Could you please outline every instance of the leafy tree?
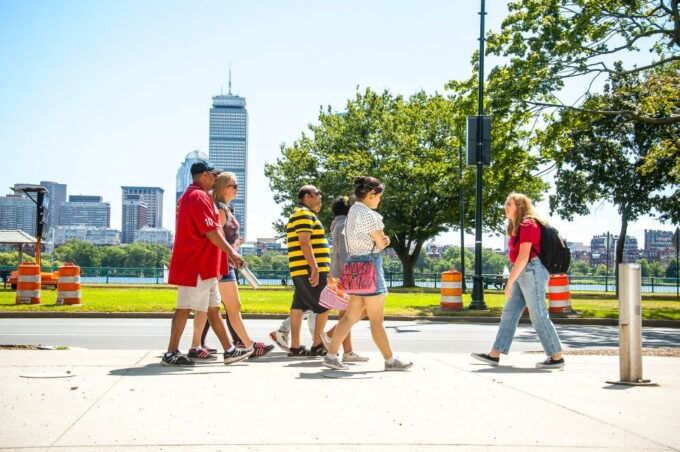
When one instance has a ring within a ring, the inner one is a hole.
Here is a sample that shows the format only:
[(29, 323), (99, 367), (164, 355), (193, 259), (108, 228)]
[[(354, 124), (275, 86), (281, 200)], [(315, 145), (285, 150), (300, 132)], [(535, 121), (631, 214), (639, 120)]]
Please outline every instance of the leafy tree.
[(651, 267), (649, 263), (646, 259), (642, 258), (644, 259), (640, 259), (639, 263), (641, 268), (641, 277), (649, 277), (651, 272)]
[(124, 247), (112, 246), (102, 247), (101, 265), (104, 267), (109, 267), (118, 268), (125, 267), (128, 254)]
[(254, 255), (246, 255), (248, 256), (244, 256), (244, 259), (247, 264), (248, 267), (252, 270), (262, 270), (263, 268), (263, 261), (261, 257)]
[(163, 246), (138, 243), (131, 243), (123, 246), (127, 254), (126, 263), (125, 267), (134, 268), (159, 268), (168, 263), (169, 261), (170, 252), (168, 248)]
[(655, 261), (650, 264), (650, 275), (648, 276), (655, 277), (664, 277), (665, 275), (665, 270), (659, 261)]
[[(575, 214), (584, 215), (590, 213), (590, 206), (597, 201), (605, 200), (615, 204), (621, 216), (621, 228), (616, 248), (616, 264), (623, 262), (623, 252), (628, 224), (644, 214), (651, 213), (662, 206), (661, 200), (676, 197), (680, 181), (669, 181), (665, 170), (641, 171), (644, 161), (649, 152), (663, 140), (668, 132), (665, 128), (677, 128), (677, 124), (659, 127), (640, 122), (627, 122), (624, 117), (603, 115), (586, 118), (581, 114), (570, 111), (563, 111), (560, 118), (548, 126), (546, 130), (538, 134), (537, 142), (541, 145), (545, 155), (554, 158), (557, 170), (555, 178), (556, 192), (550, 196), (551, 211), (557, 211), (561, 217), (571, 220)], [(613, 80), (605, 88), (605, 94), (590, 97), (586, 103), (610, 106), (613, 110), (636, 99), (635, 83), (638, 77), (630, 76), (624, 79)], [(673, 218), (680, 215), (680, 205), (671, 211), (666, 211), (661, 214)]]
[(55, 249), (53, 254), (56, 259), (62, 262), (71, 262), (82, 267), (99, 267), (101, 262), (100, 249), (89, 243), (77, 240), (70, 240), (65, 244)]
[(18, 265), (18, 254), (17, 250), (12, 252), (4, 252), (0, 253), (0, 266), (10, 266), (14, 267)]
[(606, 265), (604, 264), (600, 264), (596, 269), (596, 275), (599, 276), (604, 276), (609, 275), (609, 271)]
[[(507, 5), (510, 13), (504, 20), (500, 31), (488, 33), (488, 53), (509, 58), (509, 63), (492, 71), (489, 78), (497, 80), (502, 91), (508, 93), (513, 102), (540, 109), (556, 107), (590, 115), (595, 113), (656, 126), (680, 123), (680, 88), (678, 73), (653, 71), (667, 68), (680, 61), (680, 13), (678, 0), (514, 0)], [(577, 103), (584, 99), (599, 76), (623, 77), (647, 71), (649, 77), (645, 79), (644, 95), (635, 102), (610, 108), (595, 104), (583, 105), (564, 105), (558, 98), (558, 94), (569, 80), (582, 78), (587, 90)], [(641, 50), (649, 50), (653, 55), (651, 63), (626, 65), (619, 60), (627, 56), (639, 55)]]
[(665, 276), (668, 278), (674, 278), (677, 276), (676, 271), (678, 263), (676, 259), (673, 259), (669, 264), (667, 268), (666, 267)]
[(579, 260), (576, 260), (571, 263), (569, 271), (571, 275), (587, 275), (591, 274), (592, 270), (591, 266), (587, 262)]
[[(476, 112), (476, 93), (474, 83), (471, 79), (462, 83), (451, 82), (448, 86), (452, 94), (447, 98), (437, 94), (432, 96), (419, 92), (409, 98), (385, 92), (379, 94), (368, 89), (347, 102), (345, 113), (337, 113), (330, 108), (320, 111), (318, 124), (310, 126), (311, 135), (303, 134), (292, 146), (282, 149), (282, 154), (275, 163), (265, 165), (265, 171), (276, 201), (284, 206), (283, 215), (288, 214), (296, 202), (295, 196), (299, 187), (305, 184), (314, 184), (327, 194), (328, 199), (352, 192), (354, 177), (367, 174), (380, 178), (387, 185), (380, 208), (393, 249), (402, 263), (404, 286), (414, 286), (413, 272), (423, 245), (429, 239), (457, 224), (460, 184), (473, 187), (474, 171), (466, 168), (462, 180), (458, 175), (458, 148), (463, 145), (465, 117)], [(492, 131), (493, 165), (485, 171), (484, 224), (488, 230), (498, 230), (503, 221), (503, 212), (500, 206), (510, 191), (520, 190), (537, 199), (546, 185), (531, 174), (539, 161), (527, 152), (522, 141), (528, 135), (524, 128), (527, 117), (516, 112), (512, 117), (497, 116)], [(473, 190), (466, 190), (466, 227), (472, 229), (474, 214)], [(323, 224), (330, 225), (330, 214), (325, 209), (320, 216)], [(281, 230), (283, 223), (278, 221), (277, 225)]]

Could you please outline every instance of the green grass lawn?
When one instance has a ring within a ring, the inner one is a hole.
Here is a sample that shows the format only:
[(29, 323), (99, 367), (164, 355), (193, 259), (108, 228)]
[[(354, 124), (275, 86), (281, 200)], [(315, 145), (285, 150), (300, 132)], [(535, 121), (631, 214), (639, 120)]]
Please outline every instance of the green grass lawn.
[[(138, 312), (170, 312), (175, 308), (176, 289), (170, 287), (138, 288), (82, 287), (83, 304), (79, 306), (56, 306), (56, 290), (42, 290), (41, 305), (15, 305), (15, 292), (8, 289), (0, 291), (0, 311), (43, 311)], [(443, 315), (439, 310), (439, 294), (432, 290), (393, 289), (387, 299), (385, 311), (387, 315)], [(262, 289), (258, 290), (241, 289), (243, 313), (288, 313), (292, 296), (292, 289)], [(583, 312), (583, 317), (604, 318), (617, 318), (617, 300), (611, 295), (604, 299), (599, 293), (581, 298), (584, 294), (577, 294), (572, 300), (572, 306), (574, 310)], [(670, 297), (646, 297), (643, 301), (643, 319), (680, 319), (680, 302), (674, 300)], [(465, 310), (458, 312), (447, 311), (444, 315), (469, 316), (500, 316), (504, 300), (503, 294), (496, 291), (485, 293), (485, 300), (489, 308), (489, 311), (473, 311)], [(464, 306), (468, 306), (470, 302), (470, 295), (466, 293), (463, 297)]]

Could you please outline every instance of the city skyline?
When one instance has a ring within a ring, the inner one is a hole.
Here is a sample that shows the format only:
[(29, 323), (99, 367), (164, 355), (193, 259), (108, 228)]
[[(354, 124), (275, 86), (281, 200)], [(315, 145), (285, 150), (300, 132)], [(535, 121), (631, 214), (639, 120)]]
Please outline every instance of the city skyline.
[[(229, 59), (233, 61), (235, 94), (248, 97), (249, 127), (249, 201), (247, 226), (250, 239), (274, 236), (271, 223), (280, 218), (281, 208), (275, 203), (262, 169), (265, 162), (276, 161), (281, 141), (291, 144), (315, 121), (320, 107), (331, 106), (341, 112), (347, 99), (366, 87), (407, 95), (420, 91), (443, 92), (448, 80), (467, 78), (471, 73), (470, 57), (478, 45), (478, 5), (474, 2), (431, 2), (416, 10), (411, 3), (396, 1), (285, 4), (270, 3), (267, 15), (256, 5), (208, 1), (193, 5), (170, 1), (162, 7), (122, 0), (114, 5), (74, 1), (66, 5), (46, 4), (37, 9), (29, 3), (16, 2), (0, 4), (0, 99), (0, 154), (13, 170), (0, 174), (0, 186), (10, 187), (17, 180), (66, 181), (75, 193), (98, 193), (107, 201), (118, 199), (120, 185), (158, 186), (165, 189), (164, 204), (174, 206), (173, 179), (185, 155), (193, 150), (209, 153), (209, 124), (206, 120), (210, 100), (225, 82)], [(592, 214), (569, 222), (550, 218), (567, 240), (587, 242), (592, 231), (620, 233), (618, 213), (609, 203), (594, 204)], [(643, 242), (645, 229), (675, 229), (644, 216), (629, 225), (628, 234)], [(487, 28), (496, 30), (507, 13), (505, 3), (488, 4)], [(121, 229), (122, 205), (111, 201), (111, 226)], [(503, 237), (485, 235), (483, 247), (503, 249)], [(168, 229), (174, 229), (174, 208), (164, 209), (163, 222)], [(458, 244), (458, 233), (453, 231), (437, 238), (436, 242)], [(539, 213), (548, 216), (547, 202), (538, 202)], [(35, 122), (34, 115), (38, 110), (51, 120)], [(496, 57), (488, 57), (488, 68), (500, 62)], [(231, 17), (229, 30), (223, 27), (223, 17)], [(466, 235), (466, 245), (473, 244), (473, 238)], [(358, 7), (366, 14), (354, 14)], [(353, 33), (346, 33), (351, 22)]]

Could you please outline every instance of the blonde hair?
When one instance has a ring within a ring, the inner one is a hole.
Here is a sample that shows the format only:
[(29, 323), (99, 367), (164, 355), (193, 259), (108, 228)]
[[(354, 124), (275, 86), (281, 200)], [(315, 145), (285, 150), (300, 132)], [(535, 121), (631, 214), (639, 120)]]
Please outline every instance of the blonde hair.
[(223, 197), (222, 193), (227, 186), (232, 185), (236, 181), (236, 177), (234, 173), (230, 172), (222, 172), (217, 176), (213, 186), (212, 196), (215, 201), (226, 203), (227, 202)]
[(512, 192), (508, 196), (515, 204), (517, 208), (515, 218), (508, 220), (506, 232), (508, 236), (513, 236), (518, 233), (521, 221), (526, 218), (531, 218), (543, 224), (547, 224), (547, 222), (538, 215), (534, 209), (530, 198), (522, 193)]

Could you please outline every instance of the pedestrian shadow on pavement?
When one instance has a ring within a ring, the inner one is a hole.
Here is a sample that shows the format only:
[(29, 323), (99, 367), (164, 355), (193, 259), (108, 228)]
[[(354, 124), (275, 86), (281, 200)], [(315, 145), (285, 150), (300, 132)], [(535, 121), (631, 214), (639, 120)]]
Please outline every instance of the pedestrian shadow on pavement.
[[(557, 325), (556, 329), (562, 343), (570, 348), (607, 347), (619, 347), (619, 334), (618, 327), (579, 325)], [(680, 336), (676, 330), (665, 328), (643, 328), (642, 332), (643, 340), (643, 346), (652, 348), (665, 347), (675, 347), (680, 346)], [(533, 329), (518, 332), (515, 340), (522, 342), (538, 342), (538, 337)]]
[(540, 374), (551, 373), (551, 371), (549, 370), (539, 368), (519, 367), (504, 365), (503, 366), (493, 367), (487, 367), (480, 369), (473, 370), (474, 373), (493, 374), (513, 373), (522, 374)]
[(385, 326), (385, 329), (388, 330), (392, 329), (394, 332), (399, 333), (419, 333), (422, 331), (418, 329), (408, 329), (414, 327), (410, 326), (412, 327), (406, 326)]
[[(205, 365), (201, 365), (194, 367), (178, 367), (162, 366), (158, 363), (151, 363), (138, 367), (132, 367), (109, 370), (109, 375), (118, 376), (139, 376), (162, 375), (195, 375), (216, 374), (231, 373), (228, 371), (209, 371), (209, 372), (197, 370), (203, 367), (209, 367)], [(223, 366), (225, 364), (219, 363)]]
[(301, 372), (297, 378), (298, 379), (311, 379), (315, 380), (324, 379), (371, 379), (373, 374), (377, 373), (384, 374), (385, 372), (381, 370), (353, 371), (343, 371), (324, 370), (314, 373), (309, 373)]

